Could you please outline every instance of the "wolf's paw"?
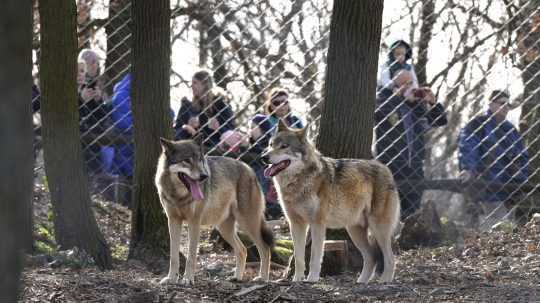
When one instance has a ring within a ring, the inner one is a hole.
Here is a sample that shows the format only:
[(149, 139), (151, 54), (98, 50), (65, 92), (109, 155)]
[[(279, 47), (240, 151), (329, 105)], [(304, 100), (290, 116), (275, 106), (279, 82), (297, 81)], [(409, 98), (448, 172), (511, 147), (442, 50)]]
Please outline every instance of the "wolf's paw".
[(180, 280), (180, 284), (185, 286), (194, 285), (194, 279), (193, 277), (189, 278), (187, 277), (183, 277), (181, 281)]
[(260, 276), (258, 276), (252, 279), (254, 280), (251, 281), (258, 282), (267, 282), (270, 280), (267, 278), (263, 278), (263, 277), (259, 275)]
[(178, 279), (178, 276), (176, 275), (172, 277), (168, 276), (162, 279), (162, 280), (158, 283), (162, 285), (169, 284), (173, 284), (177, 283)]
[(226, 280), (230, 282), (240, 282), (242, 281), (241, 277), (240, 280), (238, 277), (234, 276), (230, 277), (229, 276)]
[(310, 274), (305, 281), (306, 282), (311, 283), (315, 283), (319, 281), (319, 276), (317, 275), (312, 275)]
[(295, 282), (302, 282), (304, 280), (304, 276), (302, 275), (294, 275), (292, 281)]

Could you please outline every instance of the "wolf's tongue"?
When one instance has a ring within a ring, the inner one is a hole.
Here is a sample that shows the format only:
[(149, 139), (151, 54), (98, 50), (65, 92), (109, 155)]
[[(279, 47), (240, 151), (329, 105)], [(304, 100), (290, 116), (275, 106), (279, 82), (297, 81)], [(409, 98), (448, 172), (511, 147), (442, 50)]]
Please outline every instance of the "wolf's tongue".
[(270, 178), (271, 177), (275, 174), (277, 164), (271, 164), (269, 167), (264, 170), (264, 175), (266, 178)]
[(202, 192), (200, 187), (199, 182), (196, 181), (191, 179), (192, 178), (186, 178), (190, 188), (190, 190), (193, 200), (203, 200), (204, 196)]

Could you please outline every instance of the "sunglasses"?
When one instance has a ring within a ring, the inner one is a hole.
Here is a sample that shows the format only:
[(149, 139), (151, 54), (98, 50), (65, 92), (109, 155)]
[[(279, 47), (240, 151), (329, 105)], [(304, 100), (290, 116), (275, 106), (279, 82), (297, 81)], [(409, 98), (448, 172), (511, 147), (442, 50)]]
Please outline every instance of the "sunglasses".
[(277, 99), (271, 100), (272, 105), (277, 106), (284, 104), (287, 104), (288, 102), (289, 101), (285, 98), (286, 99)]

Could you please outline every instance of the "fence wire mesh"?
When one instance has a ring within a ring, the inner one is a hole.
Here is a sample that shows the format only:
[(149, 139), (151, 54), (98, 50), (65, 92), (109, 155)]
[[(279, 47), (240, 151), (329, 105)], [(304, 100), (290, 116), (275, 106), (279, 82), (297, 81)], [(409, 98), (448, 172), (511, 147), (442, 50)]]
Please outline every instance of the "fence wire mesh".
[[(523, 222), (538, 208), (537, 195), (540, 178), (540, 121), (540, 4), (538, 0), (441, 1), (437, 0), (389, 1), (385, 2), (379, 63), (378, 94), (372, 98), (376, 105), (373, 149), (375, 157), (390, 167), (399, 185), (403, 216), (411, 214), (427, 201), (433, 201), (442, 215), (483, 228), (504, 219)], [(204, 136), (209, 153), (235, 157), (247, 162), (254, 168), (265, 192), (270, 216), (278, 216), (279, 212), (271, 182), (263, 176), (260, 155), (265, 150), (280, 118), (292, 127), (313, 126), (311, 136), (315, 137), (320, 116), (332, 2), (328, 0), (273, 1), (263, 0), (239, 1), (179, 1), (172, 2), (171, 13), (172, 69), (171, 74), (171, 114), (176, 138), (188, 138), (199, 132)], [(85, 162), (93, 192), (120, 203), (128, 203), (132, 176), (133, 160), (132, 123), (130, 109), (130, 0), (78, 0), (78, 12), (80, 57), (79, 76), (80, 131)], [(36, 85), (33, 99), (36, 129), (36, 154), (39, 159), (39, 90)], [(35, 57), (39, 57), (39, 39), (35, 38)], [(35, 171), (40, 171), (43, 165), (38, 161)]]

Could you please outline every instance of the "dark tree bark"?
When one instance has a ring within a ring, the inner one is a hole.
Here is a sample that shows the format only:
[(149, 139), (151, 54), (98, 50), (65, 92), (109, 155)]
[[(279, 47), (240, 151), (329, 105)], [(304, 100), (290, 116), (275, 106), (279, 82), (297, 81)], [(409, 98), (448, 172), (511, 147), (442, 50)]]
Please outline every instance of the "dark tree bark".
[(92, 256), (100, 268), (107, 269), (113, 267), (109, 248), (98, 228), (92, 210), (87, 178), (84, 172), (80, 139), (76, 79), (77, 38), (76, 33), (76, 10), (75, 1), (53, 0), (41, 0), (39, 5), (41, 32), (41, 61), (40, 76), (42, 93), (41, 103), (42, 128), (45, 168), (53, 207), (55, 236), (58, 244), (65, 249), (77, 247), (86, 251)]
[(435, 10), (435, 0), (422, 0), (422, 4), (421, 17), (422, 24), (420, 30), (420, 37), (418, 43), (418, 59), (415, 68), (419, 84), (424, 86), (427, 82), (427, 71), (426, 69), (428, 61), (428, 50), (432, 37), (433, 27), (436, 21)]
[(107, 53), (105, 65), (105, 73), (107, 81), (106, 90), (109, 96), (112, 96), (112, 90), (114, 85), (128, 70), (131, 60), (131, 36), (132, 31), (130, 17), (131, 19), (131, 10), (129, 6), (131, 5), (131, 0), (111, 0), (109, 3), (109, 22), (105, 27), (107, 38)]
[(380, 41), (382, 20), (383, 1), (355, 1), (337, 0), (334, 2), (330, 32), (330, 41), (328, 53), (328, 62), (324, 94), (324, 101), (317, 145), (323, 154), (331, 157), (364, 158), (372, 158), (371, 150), (375, 96), (378, 54)]
[(135, 154), (135, 170), (134, 174), (135, 188), (130, 257), (143, 258), (145, 254), (140, 254), (148, 249), (160, 253), (166, 252), (168, 248), (168, 232), (166, 218), (162, 210), (154, 183), (157, 162), (161, 149), (159, 142), (159, 137), (172, 137), (171, 119), (169, 106), (170, 92), (169, 80), (170, 74), (170, 0), (157, 0), (155, 1), (133, 1), (132, 12), (134, 25), (132, 103), (134, 126)]
[[(317, 144), (323, 155), (338, 158), (372, 158), (371, 151), (377, 68), (382, 22), (383, 0), (369, 1), (358, 1), (336, 0), (334, 3), (331, 22), (327, 69), (324, 96), (325, 96), (320, 123), (320, 131)], [(348, 241), (349, 253), (349, 266), (351, 270), (358, 270), (361, 255), (344, 230), (333, 230), (327, 232), (327, 239), (344, 239)], [(328, 262), (323, 264), (323, 268), (327, 270), (338, 265)]]
[(31, 105), (32, 65), (32, 10), (30, 1), (7, 0), (3, 2), (0, 12), (0, 37), (3, 42), (0, 46), (0, 101), (0, 177), (0, 302), (17, 302), (19, 290), (19, 281), (22, 264), (23, 250), (31, 248), (32, 230), (28, 215), (31, 211), (31, 205), (33, 166)]

